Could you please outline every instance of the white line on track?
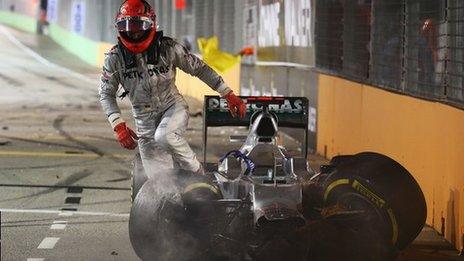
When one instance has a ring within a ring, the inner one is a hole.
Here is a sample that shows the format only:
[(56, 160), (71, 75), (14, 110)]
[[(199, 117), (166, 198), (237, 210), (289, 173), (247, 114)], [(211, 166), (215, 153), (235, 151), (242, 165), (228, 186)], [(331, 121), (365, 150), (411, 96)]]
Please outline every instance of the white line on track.
[(43, 261), (46, 259), (42, 258), (27, 258), (27, 261)]
[[(4, 209), (0, 208), (0, 212), (7, 213), (21, 213), (42, 214), (60, 214), (67, 211), (54, 210), (50, 210), (30, 209)], [(100, 216), (121, 217), (129, 217), (129, 213), (121, 213), (99, 212), (95, 212), (75, 211), (70, 212), (74, 215), (91, 216)]]
[(73, 212), (69, 211), (60, 211), (58, 215), (61, 216), (65, 216), (70, 217), (68, 216), (73, 216)]
[(37, 61), (42, 64), (48, 67), (51, 67), (60, 70), (65, 73), (66, 73), (75, 78), (86, 82), (91, 84), (94, 85), (98, 82), (97, 80), (93, 80), (85, 76), (84, 75), (63, 67), (53, 63), (49, 61), (22, 43), (12, 34), (7, 30), (4, 27), (0, 26), (0, 31), (3, 35), (15, 45), (23, 51), (28, 54)]
[(68, 221), (54, 221), (50, 228), (52, 230), (64, 230), (66, 228)]
[(37, 248), (40, 249), (53, 249), (60, 238), (54, 237), (47, 237), (45, 238), (44, 238), (42, 242), (41, 242)]

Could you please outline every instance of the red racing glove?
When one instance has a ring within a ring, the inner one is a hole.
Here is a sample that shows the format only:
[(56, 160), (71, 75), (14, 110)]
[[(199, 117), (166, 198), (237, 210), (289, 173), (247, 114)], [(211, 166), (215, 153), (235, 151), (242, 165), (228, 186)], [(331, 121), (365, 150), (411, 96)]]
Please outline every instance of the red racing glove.
[(229, 110), (231, 114), (234, 118), (238, 115), (240, 118), (244, 118), (246, 114), (246, 105), (241, 98), (237, 97), (233, 92), (234, 91), (231, 91), (226, 95), (224, 97), (227, 101)]
[(137, 143), (134, 141), (139, 139), (135, 132), (129, 128), (128, 128), (124, 122), (120, 123), (113, 128), (116, 133), (117, 138), (121, 146), (125, 148), (130, 150), (134, 150), (137, 146)]

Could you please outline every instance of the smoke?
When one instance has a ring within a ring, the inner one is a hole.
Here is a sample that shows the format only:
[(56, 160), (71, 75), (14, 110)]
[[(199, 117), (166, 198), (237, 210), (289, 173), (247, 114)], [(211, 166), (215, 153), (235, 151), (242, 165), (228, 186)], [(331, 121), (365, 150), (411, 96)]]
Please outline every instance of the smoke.
[(145, 160), (143, 164), (149, 179), (143, 186), (134, 201), (132, 206), (129, 224), (129, 231), (132, 245), (138, 256), (143, 260), (197, 260), (205, 250), (204, 243), (195, 232), (194, 225), (187, 215), (181, 197), (185, 187), (196, 180), (190, 175), (176, 171), (171, 157), (168, 153), (163, 153), (158, 157), (154, 157), (149, 160)]

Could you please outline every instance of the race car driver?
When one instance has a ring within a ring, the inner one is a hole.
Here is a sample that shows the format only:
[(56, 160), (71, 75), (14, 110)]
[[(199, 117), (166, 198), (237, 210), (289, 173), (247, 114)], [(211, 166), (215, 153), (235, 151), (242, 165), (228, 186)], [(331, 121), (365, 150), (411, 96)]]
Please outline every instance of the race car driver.
[[(121, 6), (117, 15), (115, 25), (119, 33), (118, 42), (107, 55), (104, 64), (99, 91), (101, 104), (121, 146), (132, 151), (137, 147), (137, 139), (143, 164), (147, 173), (151, 171), (148, 167), (157, 168), (157, 159), (164, 156), (159, 155), (160, 151), (166, 151), (171, 154), (176, 165), (182, 169), (201, 174), (204, 170), (184, 137), (189, 117), (187, 104), (175, 85), (176, 75), (176, 68), (197, 77), (227, 100), (230, 112), (234, 116), (244, 117), (246, 110), (244, 102), (238, 97), (233, 92), (219, 75), (199, 58), (191, 53), (174, 39), (163, 36), (163, 31), (157, 31), (156, 18), (154, 10), (145, 0), (126, 0)], [(132, 105), (132, 113), (135, 120), (136, 132), (130, 129), (123, 120), (116, 100), (119, 86), (123, 88), (124, 96), (128, 96)]]

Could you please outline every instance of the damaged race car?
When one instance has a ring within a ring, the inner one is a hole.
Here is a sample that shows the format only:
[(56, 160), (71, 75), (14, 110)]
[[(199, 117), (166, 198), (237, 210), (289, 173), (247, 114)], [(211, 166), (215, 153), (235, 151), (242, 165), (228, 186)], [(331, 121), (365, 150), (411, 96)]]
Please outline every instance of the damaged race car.
[[(129, 223), (129, 230), (132, 247), (142, 260), (328, 260), (343, 258), (345, 260), (391, 260), (414, 240), (423, 228), (426, 217), (426, 205), (422, 191), (410, 173), (396, 161), (378, 153), (370, 152), (334, 157), (328, 165), (322, 165), (317, 173), (307, 164), (308, 110), (308, 100), (303, 97), (241, 97), (248, 102), (247, 116), (243, 119), (232, 118), (227, 110), (226, 101), (216, 96), (207, 96), (205, 100), (204, 116), (204, 159), (207, 173), (204, 177), (176, 170), (175, 164), (159, 168), (159, 173), (144, 173), (140, 155), (134, 160), (133, 183), (133, 202)], [(248, 136), (230, 138), (244, 142), (239, 149), (225, 153), (217, 163), (206, 163), (208, 128), (225, 126), (248, 127)], [(280, 127), (300, 129), (303, 134), (301, 157), (294, 157), (278, 141)]]

